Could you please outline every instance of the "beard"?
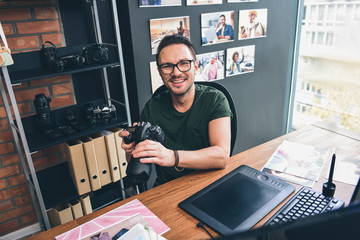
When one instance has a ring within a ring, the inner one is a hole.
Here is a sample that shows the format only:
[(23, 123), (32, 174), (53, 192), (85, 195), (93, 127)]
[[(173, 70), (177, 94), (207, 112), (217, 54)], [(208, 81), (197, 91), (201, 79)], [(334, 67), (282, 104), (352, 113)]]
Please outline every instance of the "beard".
[[(172, 87), (168, 87), (169, 91), (175, 96), (183, 96), (191, 89), (194, 84), (193, 82), (192, 85), (191, 83), (188, 87), (187, 85), (185, 90), (181, 92), (177, 92), (172, 89)], [(172, 77), (169, 81), (169, 82), (176, 81), (177, 79), (177, 77)], [(187, 77), (185, 81), (189, 81), (189, 80)]]
[(256, 27), (257, 23), (258, 23), (256, 19), (254, 19), (251, 23), (250, 21), (249, 28), (251, 28), (251, 29)]

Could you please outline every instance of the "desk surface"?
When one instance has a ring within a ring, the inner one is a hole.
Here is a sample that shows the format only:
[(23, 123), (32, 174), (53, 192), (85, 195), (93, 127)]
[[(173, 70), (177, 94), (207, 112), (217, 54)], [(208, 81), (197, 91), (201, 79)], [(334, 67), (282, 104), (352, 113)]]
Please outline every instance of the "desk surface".
[[(360, 153), (360, 140), (355, 138), (336, 133), (314, 126), (308, 126), (272, 140), (231, 157), (227, 166), (225, 169), (200, 171), (196, 172), (149, 190), (138, 195), (113, 204), (83, 217), (28, 238), (29, 239), (52, 239), (61, 234), (126, 203), (134, 199), (138, 199), (172, 229), (163, 235), (166, 239), (209, 239), (209, 235), (203, 230), (196, 227), (198, 220), (189, 215), (178, 207), (178, 203), (230, 172), (239, 166), (245, 164), (256, 169), (260, 170), (271, 156), (278, 146), (285, 140), (322, 147), (335, 147), (354, 152)], [(354, 186), (335, 181), (337, 188), (335, 194), (336, 198), (344, 200), (347, 205), (350, 200)], [(315, 183), (313, 189), (322, 192), (322, 183), (326, 181), (327, 172), (328, 166), (330, 161), (326, 161), (321, 175), (319, 181)], [(277, 207), (258, 223), (255, 227), (262, 226), (285, 202), (287, 199)], [(208, 228), (214, 236), (219, 236), (212, 229)], [(296, 185), (296, 191), (302, 187)]]

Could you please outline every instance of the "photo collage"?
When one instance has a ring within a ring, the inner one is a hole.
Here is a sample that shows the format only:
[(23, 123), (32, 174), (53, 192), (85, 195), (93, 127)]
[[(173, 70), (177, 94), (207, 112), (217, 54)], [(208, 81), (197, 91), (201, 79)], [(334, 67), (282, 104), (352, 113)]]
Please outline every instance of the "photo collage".
[[(255, 71), (255, 44), (246, 44), (250, 41), (241, 41), (257, 38), (265, 38), (267, 35), (268, 9), (264, 8), (256, 8), (256, 3), (259, 0), (187, 0), (185, 5), (189, 6), (212, 5), (219, 5), (226, 1), (229, 3), (253, 2), (254, 8), (227, 11), (204, 13), (200, 13), (201, 25), (200, 36), (201, 42), (201, 46), (205, 47), (210, 45), (221, 44), (238, 41), (239, 47), (230, 47), (217, 51), (213, 51), (206, 53), (198, 54), (196, 59), (198, 66), (196, 73), (195, 81), (212, 81), (221, 80), (225, 78), (247, 73), (251, 73)], [(190, 31), (190, 16), (179, 16), (176, 17), (149, 19), (150, 26), (151, 54), (155, 55), (159, 44), (164, 37), (169, 35), (180, 34), (191, 40)], [(139, 7), (157, 7), (178, 6), (182, 6), (182, 0), (139, 0)], [(157, 66), (154, 60), (150, 65), (152, 93), (163, 84), (162, 80), (158, 72)], [(237, 29), (234, 28), (237, 22)]]

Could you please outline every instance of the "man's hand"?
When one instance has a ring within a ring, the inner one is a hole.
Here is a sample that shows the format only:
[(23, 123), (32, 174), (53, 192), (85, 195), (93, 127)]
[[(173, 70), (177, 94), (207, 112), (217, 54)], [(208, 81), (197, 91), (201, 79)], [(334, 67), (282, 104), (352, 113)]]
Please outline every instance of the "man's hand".
[[(131, 144), (126, 144), (124, 140), (123, 139), (121, 146), (126, 152), (127, 153), (132, 154), (133, 151), (135, 147), (135, 142), (129, 143)], [(122, 138), (129, 136), (130, 133), (128, 131), (124, 130), (119, 132), (118, 136)]]
[(134, 158), (140, 158), (140, 162), (143, 163), (154, 163), (160, 165), (160, 166), (169, 167), (173, 166), (175, 162), (175, 158), (174, 153), (172, 150), (165, 148), (161, 143), (154, 141), (150, 140), (146, 140), (137, 144), (134, 151), (132, 153)]

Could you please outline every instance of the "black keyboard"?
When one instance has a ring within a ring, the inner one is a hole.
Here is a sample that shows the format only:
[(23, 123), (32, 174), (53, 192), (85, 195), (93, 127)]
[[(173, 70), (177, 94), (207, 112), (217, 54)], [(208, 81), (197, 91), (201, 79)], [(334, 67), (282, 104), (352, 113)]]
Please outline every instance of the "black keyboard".
[(273, 225), (288, 222), (294, 221), (298, 219), (317, 214), (338, 209), (344, 206), (344, 201), (339, 200), (331, 197), (326, 197), (320, 193), (309, 188), (303, 187), (290, 199), (286, 203), (283, 207), (276, 212), (264, 225)]

